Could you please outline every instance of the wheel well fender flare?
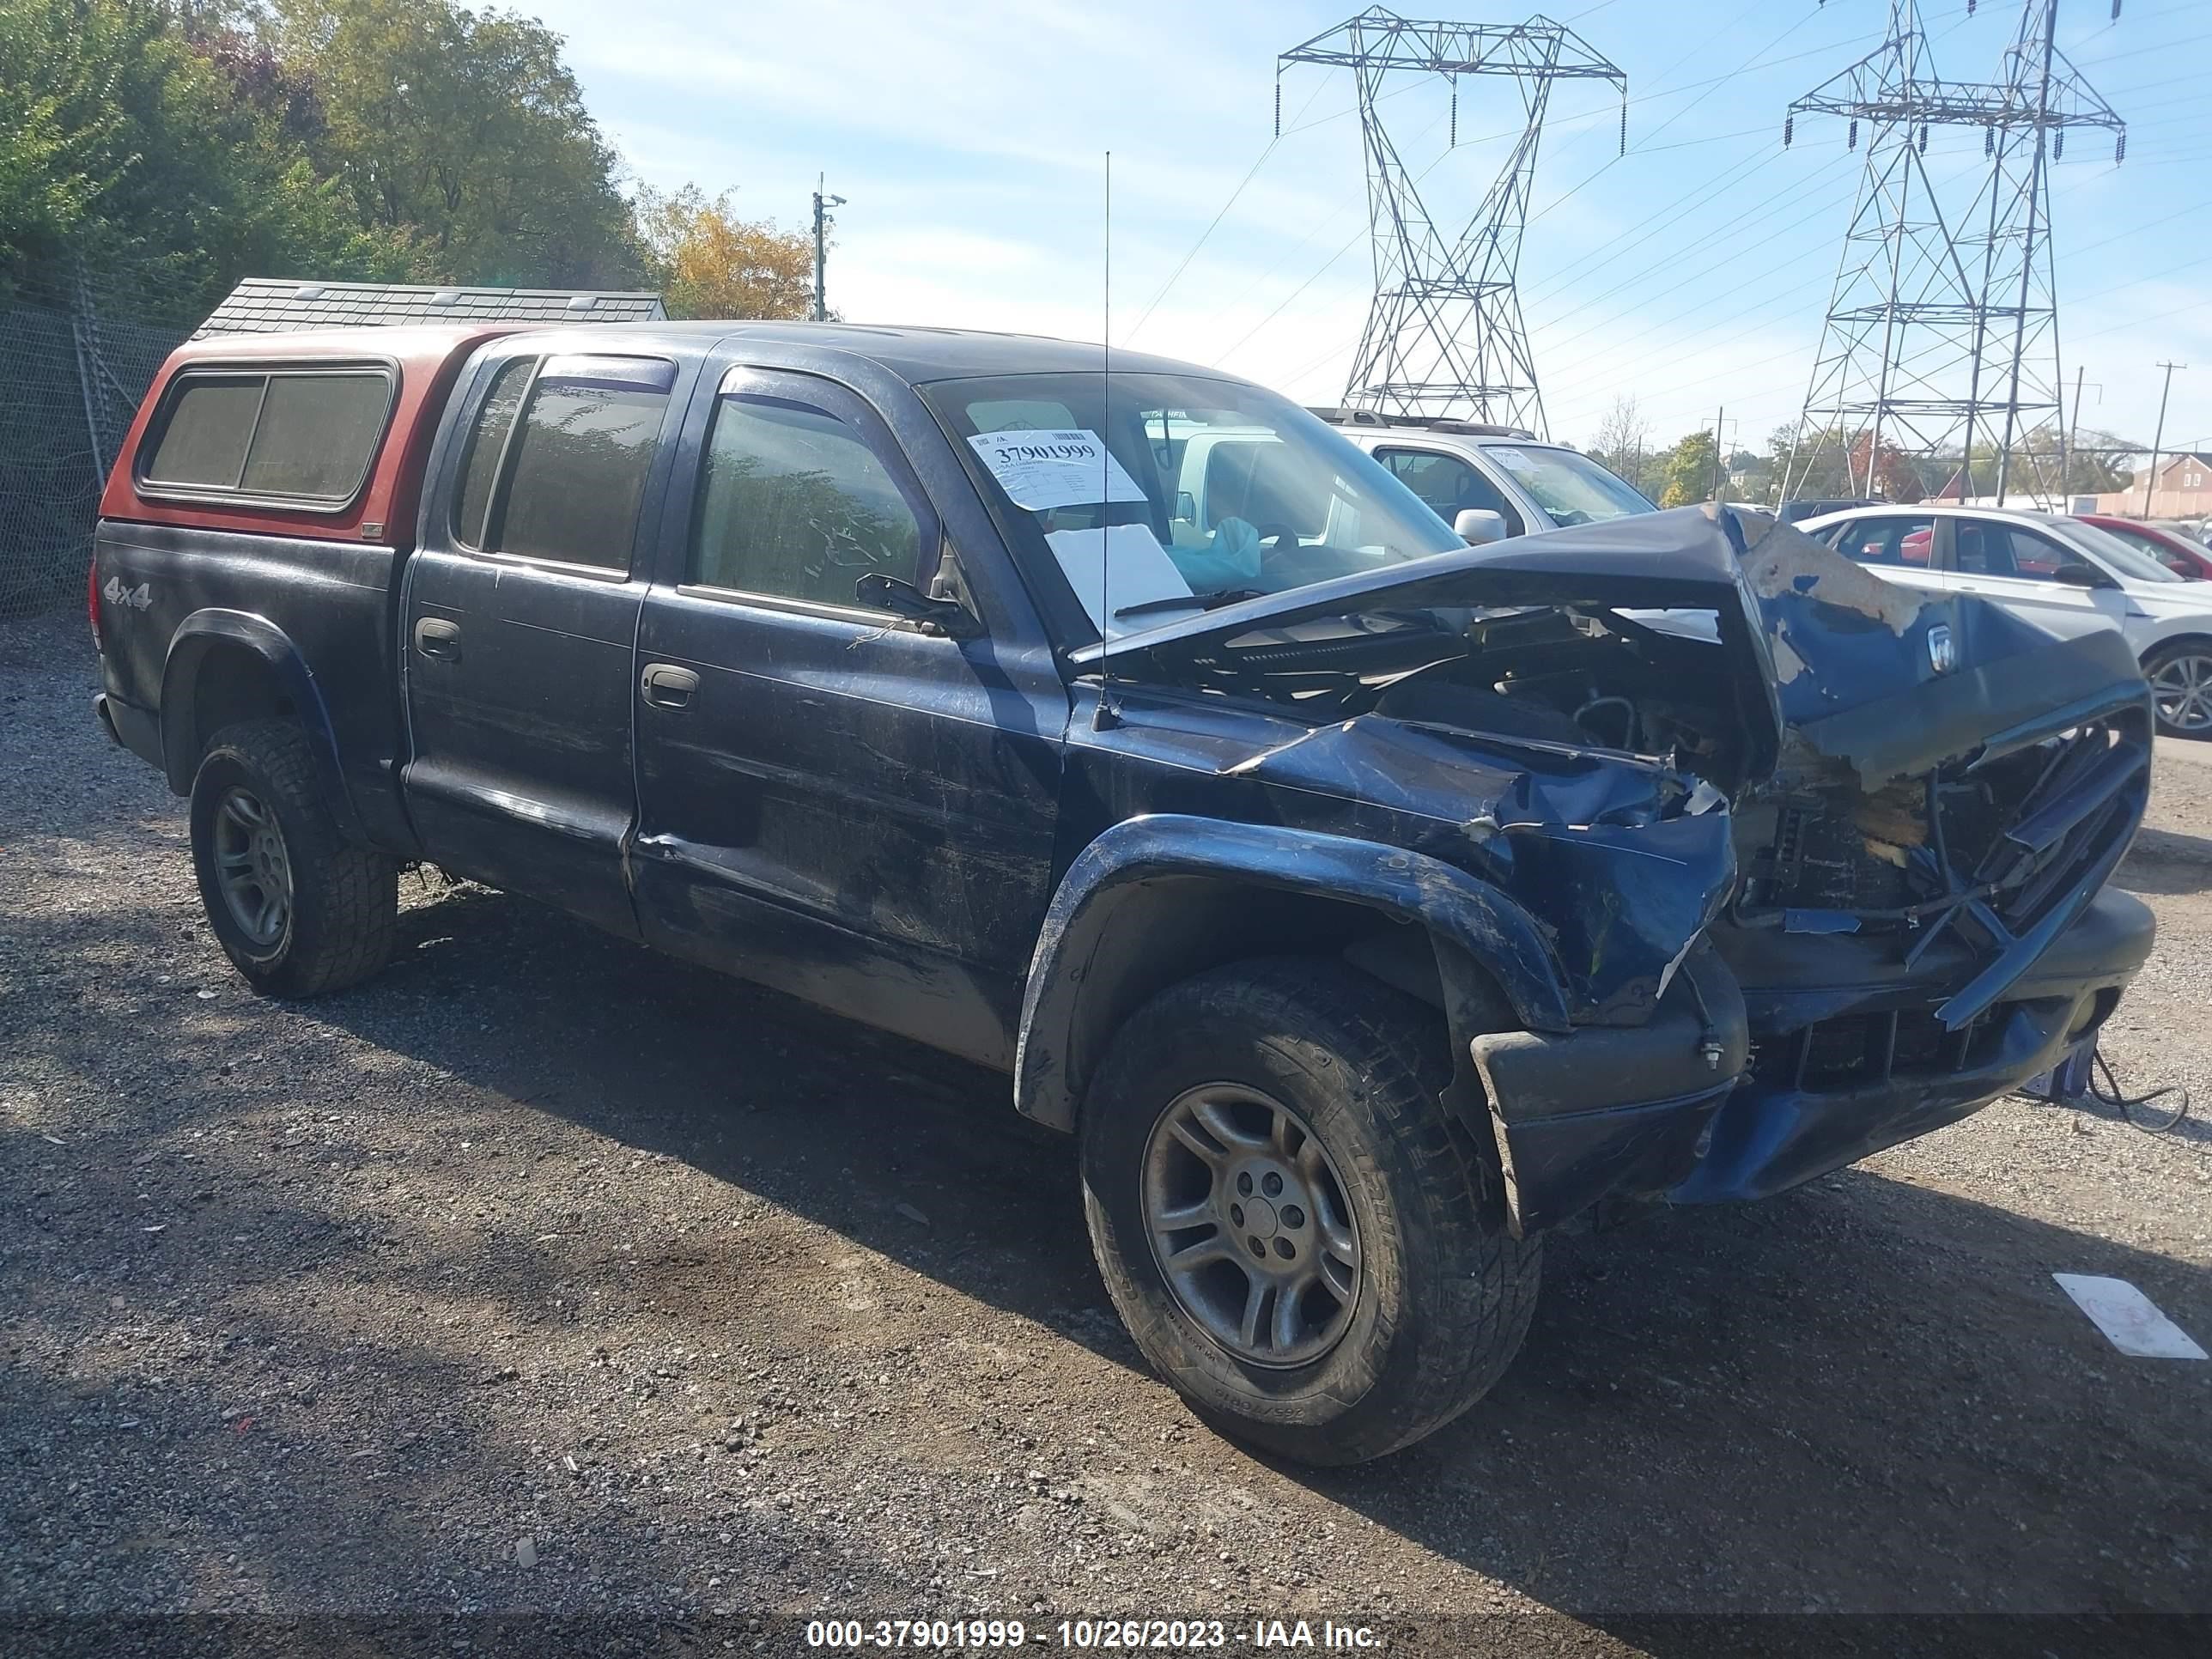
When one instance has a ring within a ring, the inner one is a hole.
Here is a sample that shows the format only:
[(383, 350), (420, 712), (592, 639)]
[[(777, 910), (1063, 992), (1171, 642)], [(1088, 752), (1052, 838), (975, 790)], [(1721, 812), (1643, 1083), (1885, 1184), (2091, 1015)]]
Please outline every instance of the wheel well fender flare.
[[(1111, 1033), (1144, 999), (1175, 979), (1249, 951), (1213, 948), (1190, 964), (1164, 967), (1126, 946), (1133, 933), (1171, 921), (1195, 888), (1273, 890), (1365, 909), (1382, 921), (1421, 926), (1428, 933), (1457, 1048), (1472, 1008), (1495, 1006), (1501, 992), (1512, 1019), (1528, 1030), (1562, 1033), (1571, 1029), (1568, 998), (1543, 933), (1528, 913), (1494, 885), (1431, 856), (1352, 837), (1162, 813), (1128, 819), (1100, 835), (1072, 862), (1050, 904), (1030, 964), (1023, 1001), (1015, 1069), (1016, 1109), (1038, 1121), (1072, 1131), (1085, 1090)], [(1455, 1073), (1467, 1057), (1453, 1054)]]
[(313, 757), (318, 783), (342, 831), (352, 837), (360, 835), (359, 819), (343, 774), (334, 726), (320, 685), (294, 641), (271, 620), (251, 612), (210, 607), (189, 614), (173, 635), (164, 664), (160, 712), (164, 769), (171, 788), (179, 795), (188, 793), (203, 751), (213, 732), (198, 730), (198, 685), (210, 661), (240, 650), (257, 659), (268, 672), (289, 706), (288, 714), (301, 726)]
[(2186, 632), (2158, 640), (2140, 654), (2139, 664), (2147, 670), (2151, 661), (2161, 654), (2177, 647), (2190, 646), (2203, 647), (2212, 653), (2212, 635), (2201, 632)]

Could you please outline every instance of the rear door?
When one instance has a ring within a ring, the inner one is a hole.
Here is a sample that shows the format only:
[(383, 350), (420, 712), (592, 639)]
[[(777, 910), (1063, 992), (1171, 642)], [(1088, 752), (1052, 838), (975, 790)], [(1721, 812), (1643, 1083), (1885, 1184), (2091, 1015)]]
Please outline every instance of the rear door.
[(2092, 590), (2058, 581), (2055, 574), (2063, 564), (2088, 562), (2082, 556), (2050, 537), (2002, 520), (1957, 516), (1949, 520), (1953, 533), (1947, 579), (1951, 589), (2005, 603), (2048, 626), (2071, 633), (2106, 622), (2117, 626), (2130, 607), (2126, 595), (2117, 588)]
[[(873, 574), (930, 588), (950, 549), (938, 504), (881, 411), (852, 388), (812, 374), (738, 365), (694, 404), (665, 522), (661, 576), (644, 604), (636, 676), (641, 820), (635, 859), (638, 910), (648, 941), (984, 1062), (1008, 1066), (1021, 986), (1049, 897), (1067, 693), (1033, 616), (1009, 627), (1002, 607), (1027, 602), (999, 583), (990, 595), (996, 630), (969, 640), (926, 632), (864, 602), (855, 582)], [(939, 432), (939, 489), (968, 489)]]
[(614, 353), (538, 353), (518, 341), (479, 362), (465, 392), (465, 421), (448, 433), (427, 489), (422, 541), (406, 568), (402, 638), (412, 750), (404, 773), (409, 805), (428, 857), (455, 872), (543, 899), (631, 937), (638, 932), (622, 865), (635, 808), (631, 698), (632, 655), (645, 582), (633, 572), (640, 521), (657, 503), (665, 478), (662, 434), (673, 421), (678, 364), (669, 357)]

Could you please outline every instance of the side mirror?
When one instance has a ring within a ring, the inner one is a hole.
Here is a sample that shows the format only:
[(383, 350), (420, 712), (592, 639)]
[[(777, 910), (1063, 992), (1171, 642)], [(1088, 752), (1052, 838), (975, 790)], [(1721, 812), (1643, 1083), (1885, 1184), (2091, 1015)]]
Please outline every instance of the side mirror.
[(1492, 509), (1468, 508), (1458, 512), (1454, 521), (1453, 529), (1468, 544), (1477, 546), (1494, 544), (1508, 538), (1508, 527), (1502, 514)]
[(2069, 561), (2060, 564), (2053, 573), (2052, 580), (2060, 584), (2091, 590), (2118, 588), (2119, 583), (2105, 571), (2086, 562)]
[(957, 638), (971, 638), (981, 631), (981, 623), (966, 607), (954, 600), (931, 598), (910, 582), (877, 572), (857, 578), (854, 586), (856, 602), (863, 608), (889, 612), (912, 623), (922, 633)]

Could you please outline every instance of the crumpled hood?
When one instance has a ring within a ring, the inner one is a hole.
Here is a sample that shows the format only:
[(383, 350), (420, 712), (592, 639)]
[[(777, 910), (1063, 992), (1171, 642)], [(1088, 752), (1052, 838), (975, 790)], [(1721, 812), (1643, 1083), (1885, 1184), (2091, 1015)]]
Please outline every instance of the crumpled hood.
[[(1455, 550), (1175, 619), (1115, 641), (1114, 654), (1205, 645), (1255, 631), (1358, 611), (1583, 604), (1631, 609), (1711, 611), (1745, 679), (1742, 701), (1766, 715), (1765, 767), (1774, 764), (1787, 732), (1855, 768), (1869, 789), (1967, 753), (2027, 741), (2073, 723), (2067, 716), (2145, 692), (2133, 655), (2116, 629), (2062, 635), (1973, 595), (1939, 594), (1891, 583), (1795, 529), (1753, 510), (1707, 504), (1523, 537), (1501, 545)], [(1075, 653), (1079, 663), (1097, 662), (1101, 646)]]
[(2100, 626), (2062, 635), (1972, 593), (1939, 593), (1893, 583), (1801, 532), (1753, 512), (1724, 509), (1743, 539), (1739, 561), (1759, 616), (1783, 720), (1815, 750), (1852, 765), (1868, 790), (1964, 756), (2002, 751), (2075, 725), (2084, 714), (2148, 696), (2131, 649), (2117, 629)]

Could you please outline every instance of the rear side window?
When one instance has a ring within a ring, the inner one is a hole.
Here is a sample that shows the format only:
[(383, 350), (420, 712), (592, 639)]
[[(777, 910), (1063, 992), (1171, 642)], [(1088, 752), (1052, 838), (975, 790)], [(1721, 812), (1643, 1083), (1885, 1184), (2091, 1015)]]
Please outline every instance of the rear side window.
[(374, 459), (392, 401), (394, 378), (382, 368), (240, 373), (188, 373), (179, 377), (161, 432), (140, 471), (141, 484), (187, 492), (343, 506), (357, 494)]
[(1926, 517), (1888, 517), (1856, 520), (1844, 526), (1831, 543), (1838, 551), (1861, 563), (1924, 568), (1931, 564), (1933, 520)]
[(456, 502), (456, 529), (468, 540), (477, 519), (483, 525), (474, 538), (482, 550), (518, 556), (626, 572), (646, 484), (655, 455), (674, 379), (674, 365), (658, 359), (568, 356), (503, 368), (479, 412)]
[(261, 378), (194, 377), (187, 380), (176, 399), (144, 476), (149, 482), (202, 488), (235, 489), (239, 483), (265, 381)]

